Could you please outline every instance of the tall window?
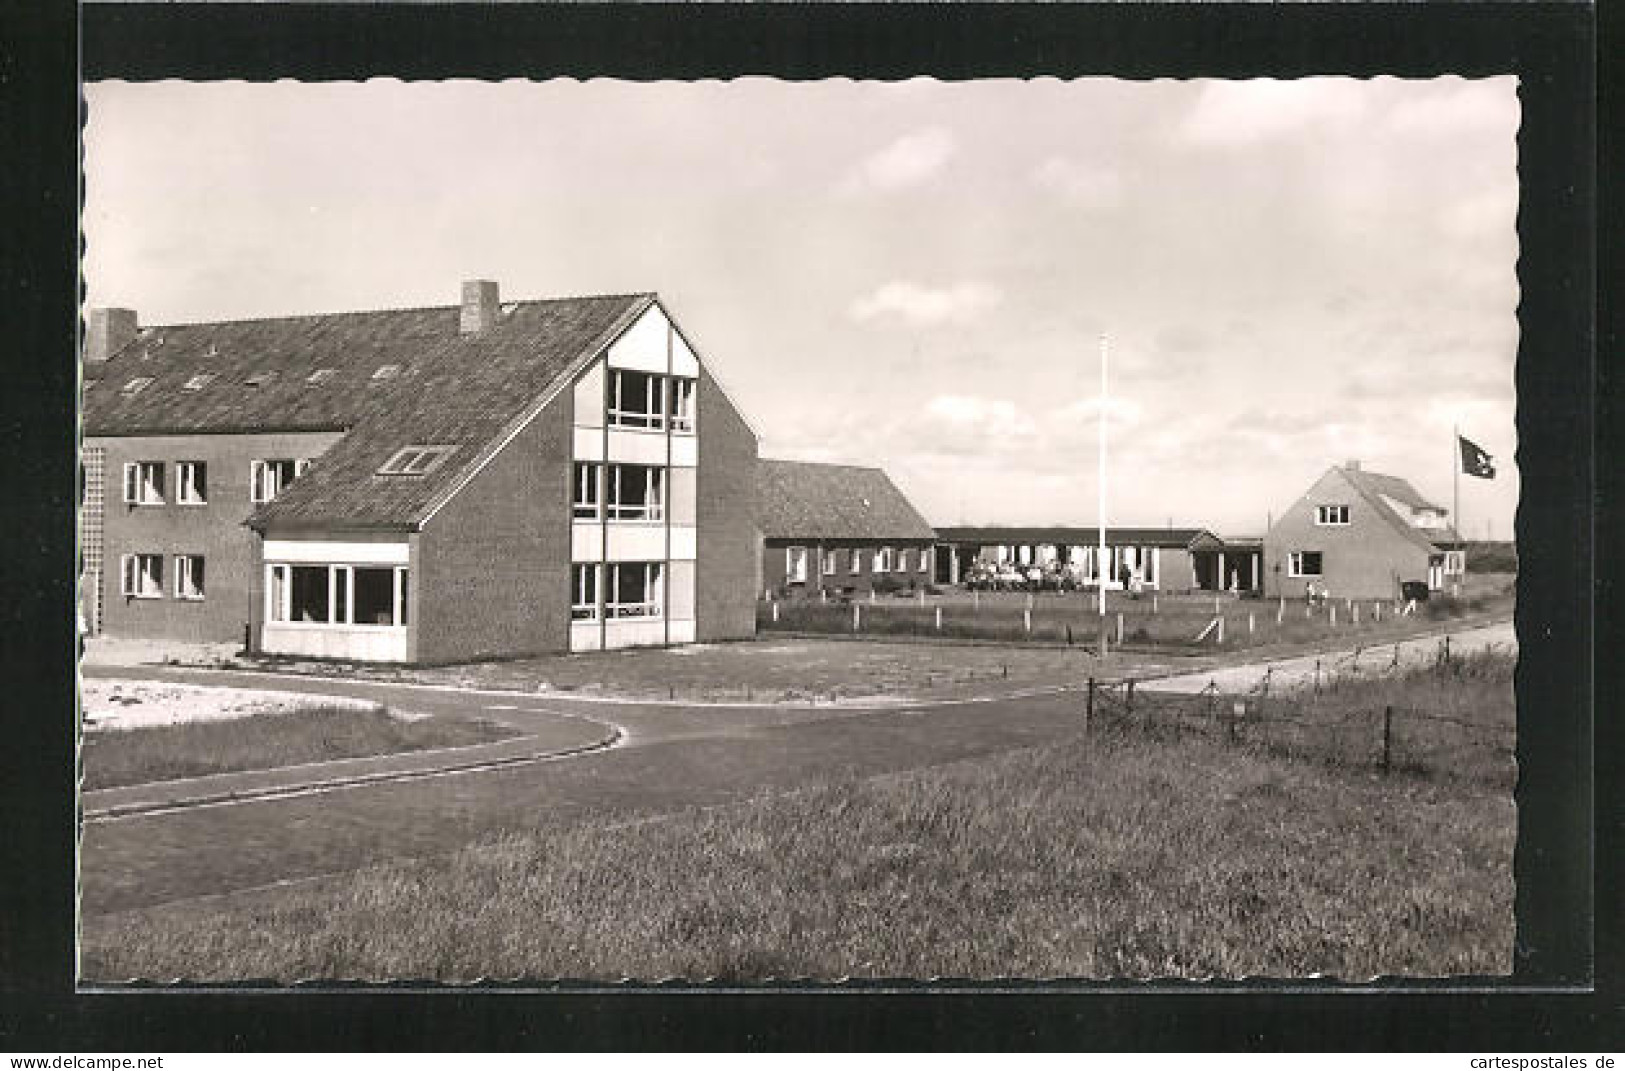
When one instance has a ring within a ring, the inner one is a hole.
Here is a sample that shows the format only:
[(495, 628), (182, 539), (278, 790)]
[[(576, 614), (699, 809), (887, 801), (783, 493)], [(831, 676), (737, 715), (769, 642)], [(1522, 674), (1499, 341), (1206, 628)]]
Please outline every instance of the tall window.
[(806, 583), (808, 576), (808, 549), (804, 547), (794, 547), (787, 547), (786, 579), (790, 583)]
[(207, 492), (206, 463), (201, 461), (183, 461), (176, 464), (177, 480), (177, 502), (186, 505), (202, 505), (207, 503)]
[(1291, 551), (1288, 557), (1288, 575), (1292, 577), (1322, 577), (1323, 557), (1322, 552), (1316, 551)]
[(175, 597), (179, 599), (192, 600), (202, 600), (205, 596), (205, 558), (200, 555), (176, 555), (175, 560)]
[(638, 563), (613, 563), (608, 565), (608, 587), (605, 611), (608, 616), (630, 618), (662, 616), (662, 563), (654, 562)]
[(266, 459), (253, 461), (251, 469), (251, 502), (264, 503), (272, 501), (280, 492), (303, 472), (308, 463), (305, 459)]
[(929, 548), (922, 547), (918, 549), (917, 571), (926, 573), (929, 569)]
[(1323, 504), (1316, 507), (1316, 524), (1324, 526), (1345, 526), (1349, 524), (1349, 506), (1345, 504)]
[(666, 377), (658, 374), (621, 369), (611, 369), (609, 423), (613, 426), (650, 429), (664, 428), (666, 405)]
[(602, 500), (602, 481), (603, 465), (599, 463), (589, 463), (577, 462), (574, 466), (573, 476), (574, 494), (574, 517), (581, 519), (595, 519), (600, 516)]
[(858, 548), (853, 548), (850, 552), (850, 571), (852, 575), (859, 575), (862, 571), (862, 551)]
[(164, 505), (164, 463), (160, 461), (143, 461), (123, 464), (123, 502), (133, 505)]
[(837, 552), (831, 549), (822, 550), (821, 573), (825, 576), (829, 576), (834, 575), (837, 571)]
[(337, 564), (304, 565), (274, 564), (267, 565), (267, 620), (321, 625), (404, 626), (408, 621), (409, 575), (408, 567)]
[(663, 518), (665, 469), (659, 466), (633, 465), (609, 466), (608, 515), (611, 520), (659, 520)]
[(125, 554), (121, 560), (121, 593), (127, 597), (138, 598), (161, 598), (163, 594), (163, 556), (159, 554)]
[(682, 377), (671, 377), (670, 382), (670, 411), (671, 429), (675, 432), (694, 432), (696, 411), (695, 403), (696, 389), (696, 380)]
[(572, 620), (596, 620), (599, 616), (598, 589), (601, 566), (594, 564), (577, 564), (572, 566)]
[(875, 549), (873, 571), (877, 573), (891, 572), (893, 567), (893, 552), (891, 547), (881, 547)]

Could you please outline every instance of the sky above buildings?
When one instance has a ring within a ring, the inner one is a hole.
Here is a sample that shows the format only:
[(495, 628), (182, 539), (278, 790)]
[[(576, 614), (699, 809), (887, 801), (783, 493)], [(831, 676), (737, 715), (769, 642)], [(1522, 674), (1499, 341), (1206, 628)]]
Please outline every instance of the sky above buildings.
[(1095, 522), (1100, 333), (1110, 338), (1109, 521), (1200, 526), (1231, 535), (1258, 534), (1328, 466), (1355, 457), (1451, 507), (1453, 425), (1496, 457), (1497, 480), (1460, 479), (1466, 534), (1509, 539), (1516, 497), (1513, 367), (1517, 348), (1515, 80), (1323, 79), (1282, 82), (1059, 80), (624, 83), (104, 83), (85, 87), (85, 304), (134, 307), (144, 325), (454, 303), (463, 278), (497, 279), (505, 299), (656, 289), (761, 435), (763, 456), (883, 465), (933, 524)]

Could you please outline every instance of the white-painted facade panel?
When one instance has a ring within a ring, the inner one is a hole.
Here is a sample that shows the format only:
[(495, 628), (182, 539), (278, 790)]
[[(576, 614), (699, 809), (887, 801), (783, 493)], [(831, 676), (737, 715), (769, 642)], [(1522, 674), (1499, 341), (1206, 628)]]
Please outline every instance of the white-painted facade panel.
[[(615, 462), (625, 462), (665, 466), (667, 458), (667, 436), (662, 432), (657, 432), (612, 428), (608, 435), (608, 460)], [(588, 460), (579, 456), (578, 460)]]
[(697, 451), (697, 437), (690, 435), (674, 434), (671, 439), (671, 464), (675, 467), (696, 467), (698, 462)]
[(580, 377), (574, 386), (573, 407), (573, 423), (578, 426), (601, 427), (604, 421), (604, 363), (600, 360), (594, 362)]
[(670, 327), (669, 322), (657, 306), (652, 306), (610, 346), (607, 356), (608, 364), (612, 367), (659, 373), (664, 373), (668, 370)]
[(666, 622), (662, 619), (611, 619), (604, 623), (604, 647), (609, 649), (639, 646), (663, 645), (666, 641)]
[(693, 643), (696, 636), (696, 626), (694, 620), (678, 620), (674, 619), (669, 622), (670, 630), (669, 635), (671, 643)]
[(673, 467), (668, 473), (668, 513), (672, 525), (694, 525), (697, 521), (697, 469), (689, 467)]
[(693, 378), (697, 378), (699, 374), (699, 363), (696, 356), (688, 346), (680, 333), (672, 330), (672, 362), (671, 371), (673, 375)]
[(572, 536), (571, 557), (573, 562), (595, 562), (602, 560), (603, 548), (602, 526), (596, 521), (577, 521), (572, 524)]
[(407, 660), (408, 630), (406, 626), (367, 626), (265, 622), (262, 632), (262, 648), (266, 653), (388, 662), (403, 662)]
[(604, 555), (607, 561), (661, 561), (666, 559), (666, 530), (664, 525), (659, 523), (649, 524), (618, 522), (611, 522), (607, 526)]
[(696, 563), (692, 561), (672, 561), (668, 566), (669, 591), (666, 608), (669, 616), (673, 621), (693, 619), (695, 614)]
[(692, 560), (697, 558), (697, 527), (692, 525), (679, 526), (674, 524), (671, 528), (670, 559)]
[(573, 428), (573, 459), (580, 461), (602, 461), (604, 452), (602, 428), (578, 427)]
[(601, 649), (601, 630), (600, 625), (596, 620), (587, 622), (573, 622), (570, 631), (570, 650), (574, 652), (585, 651), (593, 651)]
[(265, 541), (263, 558), (266, 563), (366, 564), (405, 565), (409, 563), (409, 544), (404, 539), (399, 542), (349, 542), (326, 540), (296, 540), (277, 539)]

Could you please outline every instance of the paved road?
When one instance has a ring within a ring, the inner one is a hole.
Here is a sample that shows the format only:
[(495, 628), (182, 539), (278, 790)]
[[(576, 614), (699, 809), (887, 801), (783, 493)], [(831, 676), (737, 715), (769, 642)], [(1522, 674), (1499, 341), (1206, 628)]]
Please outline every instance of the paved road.
[[(1442, 641), (1441, 635), (1434, 635), (1374, 646), (1361, 650), (1314, 654), (1236, 666), (1209, 669), (1144, 681), (1137, 684), (1139, 690), (1190, 694), (1203, 691), (1211, 684), (1222, 694), (1238, 694), (1256, 687), (1268, 671), (1272, 689), (1310, 683), (1317, 673), (1346, 672), (1359, 669), (1376, 670), (1392, 664), (1397, 647), (1400, 665), (1418, 665), (1437, 657)], [(1509, 621), (1450, 634), (1451, 655), (1463, 655), (1496, 647), (1516, 652), (1517, 644), (1513, 623)]]

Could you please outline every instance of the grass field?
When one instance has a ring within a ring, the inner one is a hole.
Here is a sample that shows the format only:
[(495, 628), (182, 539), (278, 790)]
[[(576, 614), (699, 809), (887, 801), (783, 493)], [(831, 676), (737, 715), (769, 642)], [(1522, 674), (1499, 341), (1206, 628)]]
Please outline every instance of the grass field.
[[(1502, 573), (1469, 576), (1459, 598), (1438, 595), (1409, 617), (1398, 616), (1390, 602), (1336, 600), (1310, 610), (1302, 600), (1284, 603), (1199, 593), (1143, 594), (1137, 599), (1121, 593), (1108, 593), (1107, 623), (1112, 642), (1117, 643), (1117, 618), (1122, 617), (1122, 638), (1125, 649), (1172, 653), (1190, 653), (1272, 646), (1296, 646), (1332, 639), (1368, 644), (1413, 635), (1447, 621), (1477, 619), (1511, 612), (1515, 578)], [(1098, 597), (1092, 593), (966, 592), (952, 589), (936, 596), (897, 598), (882, 597), (853, 606), (802, 600), (758, 604), (758, 626), (762, 632), (933, 637), (955, 639), (1095, 645), (1099, 628)], [(1197, 639), (1217, 615), (1225, 619), (1224, 641), (1220, 644), (1216, 631)]]
[[(1507, 756), (1491, 749), (1476, 760), (1441, 758), (1399, 766), (1389, 778), (1331, 751), (1287, 750), (1261, 732), (1240, 738), (1129, 718), (1097, 720), (1092, 733), (985, 758), (636, 823), (538, 826), (428, 860), (390, 865), (305, 885), (85, 919), (82, 955), (87, 979), (416, 978), (730, 979), (880, 977), (1248, 977), (1498, 974), (1511, 969), (1514, 820)], [(1279, 698), (1273, 716), (1327, 719), (1396, 702), (1421, 712), (1470, 714), (1484, 727), (1511, 724), (1510, 659), (1503, 656), (1389, 680), (1346, 681), (1322, 693)]]
[(85, 735), (83, 749), (84, 789), (91, 790), (236, 771), (269, 769), (306, 763), (480, 743), (514, 735), (513, 731), (487, 722), (442, 718), (403, 720), (386, 710), (314, 705), (298, 709), (224, 721), (204, 721), (175, 725), (97, 731)]

